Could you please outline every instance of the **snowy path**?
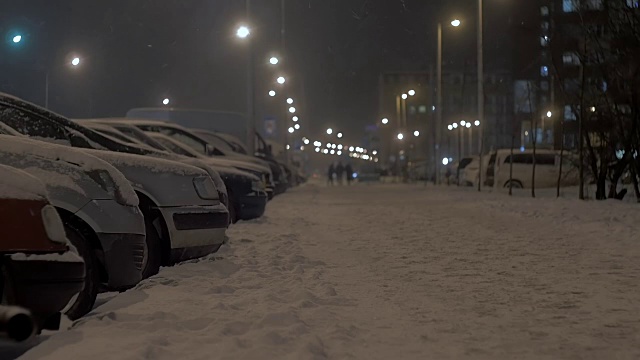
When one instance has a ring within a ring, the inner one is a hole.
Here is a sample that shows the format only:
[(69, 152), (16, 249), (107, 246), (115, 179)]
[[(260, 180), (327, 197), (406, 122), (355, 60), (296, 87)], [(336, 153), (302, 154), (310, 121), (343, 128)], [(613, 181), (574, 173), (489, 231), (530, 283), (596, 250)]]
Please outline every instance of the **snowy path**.
[(343, 359), (505, 358), (532, 359), (628, 359), (640, 357), (640, 241), (637, 230), (639, 208), (620, 203), (588, 204), (565, 200), (533, 200), (467, 191), (388, 185), (329, 188), (307, 185), (273, 200), (264, 219), (235, 226), (230, 232), (231, 243), (213, 257), (167, 269), (128, 292), (119, 295), (76, 324), (73, 329), (53, 336), (25, 354), (24, 359)]

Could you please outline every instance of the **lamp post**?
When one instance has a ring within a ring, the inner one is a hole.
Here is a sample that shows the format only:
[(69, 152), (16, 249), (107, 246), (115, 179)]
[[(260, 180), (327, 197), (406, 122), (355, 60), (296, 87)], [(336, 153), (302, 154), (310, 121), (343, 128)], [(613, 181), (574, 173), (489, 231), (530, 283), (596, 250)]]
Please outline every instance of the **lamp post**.
[[(254, 80), (255, 76), (254, 71), (254, 51), (251, 39), (248, 39), (247, 79), (246, 87), (247, 89), (247, 107), (246, 111), (247, 123), (246, 143), (249, 154), (255, 154), (255, 134), (256, 130), (255, 123), (255, 117), (254, 100), (255, 96), (254, 91)], [(250, 37), (251, 31), (247, 25), (240, 25), (236, 31), (236, 36), (241, 39), (246, 39)], [(250, 22), (251, 18), (251, 0), (245, 0), (246, 10), (246, 21)]]
[[(483, 29), (484, 31), (483, 22), (483, 0), (478, 0), (478, 30), (477, 32), (478, 36), (477, 47), (478, 57), (477, 62), (478, 82), (478, 119), (479, 123), (484, 123), (484, 75), (483, 52)], [(478, 191), (481, 192), (482, 180), (482, 161), (484, 141), (484, 127), (480, 129), (479, 150), (479, 172)]]

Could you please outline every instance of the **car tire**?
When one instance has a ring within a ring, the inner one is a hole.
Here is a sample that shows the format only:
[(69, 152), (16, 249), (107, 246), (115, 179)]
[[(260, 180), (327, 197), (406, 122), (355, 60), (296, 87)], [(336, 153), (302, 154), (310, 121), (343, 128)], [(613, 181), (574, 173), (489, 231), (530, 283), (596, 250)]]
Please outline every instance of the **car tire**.
[(522, 189), (523, 187), (522, 183), (521, 182), (516, 180), (511, 180), (513, 181), (508, 181), (506, 182), (504, 187), (507, 188), (511, 187), (510, 186), (510, 182), (511, 183), (513, 184), (511, 185), (513, 189)]
[(159, 235), (152, 221), (145, 217), (145, 224), (146, 236), (145, 243), (146, 247), (144, 257), (142, 272), (142, 278), (145, 279), (157, 274), (160, 268), (162, 259), (162, 247)]
[(84, 288), (70, 301), (74, 302), (66, 309), (65, 314), (72, 320), (76, 320), (90, 312), (93, 308), (99, 291), (100, 280), (99, 265), (94, 249), (90, 246), (89, 241), (80, 231), (69, 225), (65, 225), (65, 230), (67, 237), (78, 253), (83, 259), (85, 264), (85, 277)]

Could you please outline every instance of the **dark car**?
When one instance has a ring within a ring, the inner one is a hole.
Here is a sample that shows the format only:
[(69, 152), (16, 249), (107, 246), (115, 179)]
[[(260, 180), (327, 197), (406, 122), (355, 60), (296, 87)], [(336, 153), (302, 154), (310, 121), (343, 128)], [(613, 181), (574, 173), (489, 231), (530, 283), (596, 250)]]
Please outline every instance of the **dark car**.
[(0, 283), (0, 296), (7, 304), (23, 307), (30, 311), (38, 329), (58, 330), (60, 322), (60, 313), (83, 288), (85, 276), (85, 264), (78, 255), (70, 250), (63, 223), (56, 210), (48, 201), (44, 185), (36, 178), (20, 170), (0, 165), (0, 266), (1, 270)]

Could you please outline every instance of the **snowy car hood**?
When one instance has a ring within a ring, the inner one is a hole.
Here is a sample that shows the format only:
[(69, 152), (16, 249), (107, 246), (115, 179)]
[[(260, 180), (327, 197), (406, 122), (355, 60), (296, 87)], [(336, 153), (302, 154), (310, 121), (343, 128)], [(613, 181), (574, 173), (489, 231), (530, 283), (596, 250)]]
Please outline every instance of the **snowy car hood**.
[(48, 199), (48, 193), (45, 186), (40, 180), (24, 171), (5, 165), (0, 165), (0, 198), (8, 199), (9, 198), (14, 199), (35, 200)]

